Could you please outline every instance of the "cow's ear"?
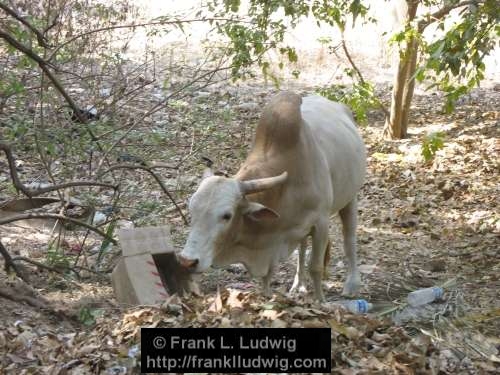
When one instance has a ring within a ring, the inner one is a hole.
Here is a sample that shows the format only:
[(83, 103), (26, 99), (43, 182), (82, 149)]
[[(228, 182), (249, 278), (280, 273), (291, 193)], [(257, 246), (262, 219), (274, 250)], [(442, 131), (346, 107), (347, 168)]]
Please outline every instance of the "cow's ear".
[(279, 218), (279, 214), (273, 210), (259, 203), (253, 202), (248, 202), (248, 205), (243, 212), (244, 216), (250, 218), (251, 220), (258, 221), (266, 220), (275, 219)]

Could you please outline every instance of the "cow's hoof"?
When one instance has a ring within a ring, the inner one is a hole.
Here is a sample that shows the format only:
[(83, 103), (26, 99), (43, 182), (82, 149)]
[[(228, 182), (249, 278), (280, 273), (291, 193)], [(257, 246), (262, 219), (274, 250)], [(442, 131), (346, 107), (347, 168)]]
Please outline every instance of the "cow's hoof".
[(263, 287), (261, 291), (263, 296), (267, 298), (273, 297), (271, 296), (273, 295), (270, 287)]
[(315, 297), (316, 301), (320, 302), (318, 303), (323, 303), (325, 300), (324, 296), (322, 291), (320, 292), (315, 292)]
[(296, 284), (294, 283), (290, 289), (289, 292), (290, 295), (304, 295), (308, 293), (307, 288), (305, 285), (306, 284)]
[(359, 276), (356, 276), (352, 277), (348, 277), (348, 278), (344, 284), (342, 295), (346, 297), (353, 297), (357, 295), (360, 289), (361, 283), (360, 277)]

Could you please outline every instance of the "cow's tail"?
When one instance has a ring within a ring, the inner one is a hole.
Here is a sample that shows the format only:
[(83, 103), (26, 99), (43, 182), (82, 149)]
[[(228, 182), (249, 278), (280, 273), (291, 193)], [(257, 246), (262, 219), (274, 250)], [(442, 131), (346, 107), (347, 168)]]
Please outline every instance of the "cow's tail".
[(329, 267), (330, 259), (331, 243), (330, 238), (327, 243), (325, 252), (324, 259), (323, 279), (327, 279), (329, 275)]

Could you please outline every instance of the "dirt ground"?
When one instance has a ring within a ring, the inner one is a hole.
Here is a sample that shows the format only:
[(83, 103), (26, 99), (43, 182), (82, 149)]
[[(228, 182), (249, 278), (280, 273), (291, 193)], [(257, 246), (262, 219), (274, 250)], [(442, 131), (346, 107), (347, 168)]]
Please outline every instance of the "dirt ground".
[[(358, 244), (363, 283), (362, 297), (375, 304), (374, 312), (367, 317), (353, 315), (316, 304), (307, 296), (290, 299), (286, 296), (295, 272), (295, 255), (282, 264), (272, 283), (275, 295), (269, 302), (260, 295), (257, 283), (238, 265), (208, 272), (199, 281), (203, 295), (172, 299), (169, 304), (182, 306), (181, 311), (151, 306), (127, 309), (114, 301), (109, 275), (81, 270), (81, 278), (53, 273), (25, 262), (20, 263), (29, 281), (29, 287), (0, 269), (0, 281), (9, 295), (0, 296), (0, 372), (13, 374), (36, 373), (72, 374), (101, 373), (112, 374), (139, 373), (137, 347), (140, 341), (139, 328), (145, 326), (231, 327), (236, 326), (332, 326), (332, 366), (334, 373), (350, 374), (387, 373), (494, 373), (500, 370), (500, 278), (499, 154), (500, 92), (489, 89), (478, 89), (461, 101), (453, 114), (439, 114), (440, 95), (418, 96), (414, 102), (409, 139), (399, 141), (382, 141), (383, 114), (377, 111), (370, 113), (368, 123), (359, 127), (368, 148), (368, 174), (359, 198)], [(138, 131), (138, 137), (126, 145), (127, 152), (150, 161), (161, 161), (181, 165), (175, 170), (163, 170), (161, 174), (179, 202), (183, 203), (195, 189), (203, 168), (200, 157), (205, 156), (214, 161), (216, 169), (229, 174), (235, 173), (249, 146), (259, 110), (275, 89), (256, 85), (222, 86), (207, 89), (208, 95), (197, 93), (175, 107), (158, 113)], [(175, 247), (181, 248), (188, 230), (178, 213), (150, 178), (129, 174), (130, 181), (120, 213), (123, 223), (142, 225), (170, 224)], [(1, 225), (0, 238), (11, 254), (42, 262), (47, 259), (48, 243), (55, 237), (50, 228), (28, 223)], [(333, 218), (330, 234), (333, 244), (329, 276), (324, 282), (327, 302), (338, 301), (345, 275), (339, 220)], [(408, 290), (449, 282), (444, 301), (410, 319), (401, 314)], [(444, 131), (445, 143), (432, 162), (424, 162), (421, 153), (422, 139), (428, 132)], [(91, 235), (80, 258), (87, 269), (95, 264), (101, 240)], [(85, 234), (81, 231), (65, 231), (68, 257)], [(37, 164), (28, 156), (19, 154), (23, 161), (25, 176), (39, 177)], [(140, 137), (160, 130), (165, 139), (159, 144), (149, 144)], [(116, 261), (119, 248), (115, 246), (106, 256), (103, 269), (110, 269)], [(12, 197), (5, 188), (0, 191), (1, 201)], [(26, 303), (28, 299), (42, 302), (42, 309)], [(300, 93), (312, 92), (314, 88), (301, 86)], [(152, 201), (161, 202), (156, 206), (147, 205)], [(6, 159), (0, 159), (3, 169)]]

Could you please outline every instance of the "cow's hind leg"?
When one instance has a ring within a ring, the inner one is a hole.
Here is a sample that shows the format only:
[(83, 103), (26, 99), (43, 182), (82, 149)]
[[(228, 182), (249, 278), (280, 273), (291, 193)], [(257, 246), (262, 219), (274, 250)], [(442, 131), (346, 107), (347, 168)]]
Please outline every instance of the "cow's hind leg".
[(321, 282), (324, 269), (325, 254), (329, 240), (328, 235), (328, 218), (320, 220), (315, 226), (312, 236), (312, 250), (309, 267), (309, 271), (313, 282), (315, 297), (320, 301), (324, 300), (323, 295), (322, 286)]
[(357, 265), (356, 235), (357, 217), (357, 200), (355, 197), (349, 204), (338, 212), (342, 222), (342, 226), (344, 246), (344, 250), (347, 260), (347, 275), (342, 294), (345, 296), (355, 296), (359, 290), (361, 284), (361, 280)]
[(291, 293), (296, 291), (300, 293), (306, 293), (307, 291), (305, 279), (305, 263), (307, 244), (307, 235), (300, 243), (298, 260), (297, 261), (297, 268), (295, 277), (291, 288), (289, 292)]

